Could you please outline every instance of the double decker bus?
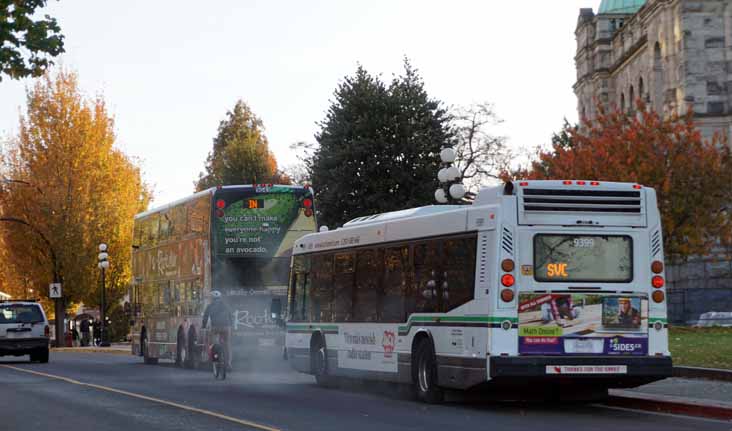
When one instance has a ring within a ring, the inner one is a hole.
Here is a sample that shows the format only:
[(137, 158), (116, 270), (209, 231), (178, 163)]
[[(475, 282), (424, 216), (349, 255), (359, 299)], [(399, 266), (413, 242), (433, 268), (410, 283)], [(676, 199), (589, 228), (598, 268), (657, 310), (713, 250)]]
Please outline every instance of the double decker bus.
[(285, 299), (289, 274), (289, 265), (294, 242), (302, 236), (316, 231), (312, 191), (309, 187), (277, 185), (245, 185), (212, 188), (135, 216), (132, 261), (133, 282), (130, 291), (130, 299), (134, 313), (132, 329), (132, 354), (143, 356), (146, 363), (157, 363), (159, 359), (171, 359), (181, 366), (193, 367), (207, 359), (208, 334), (200, 326), (210, 290), (219, 290), (233, 311), (232, 346), (233, 360), (272, 351), (281, 353), (284, 342), (284, 330), (272, 316), (269, 304)]
[(291, 364), (297, 371), (313, 374), (322, 385), (339, 376), (385, 380), (413, 385), (420, 400), (439, 403), (445, 388), (465, 389), (482, 385), (501, 390), (524, 388), (533, 393), (539, 388), (566, 388), (593, 398), (607, 393), (607, 388), (636, 386), (670, 376), (662, 235), (655, 190), (635, 184), (588, 181), (525, 181), (482, 189), (471, 205), (429, 206), (353, 219), (337, 230), (306, 235), (295, 244), (288, 298), (286, 348)]

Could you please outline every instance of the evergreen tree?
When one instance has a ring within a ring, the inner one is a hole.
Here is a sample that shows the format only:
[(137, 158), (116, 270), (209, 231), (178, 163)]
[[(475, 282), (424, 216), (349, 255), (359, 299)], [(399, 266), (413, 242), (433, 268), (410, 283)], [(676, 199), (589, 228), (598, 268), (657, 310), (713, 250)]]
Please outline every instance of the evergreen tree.
[(262, 121), (253, 112), (245, 102), (239, 100), (232, 111), (227, 112), (227, 118), (220, 122), (217, 135), (213, 140), (213, 148), (207, 159), (206, 166), (206, 172), (200, 174), (196, 187), (198, 191), (218, 185), (277, 183), (289, 183), (288, 178), (277, 171), (277, 164), (273, 154), (269, 150)]
[(50, 59), (64, 52), (64, 38), (57, 23), (56, 19), (46, 15), (41, 19), (39, 9), (45, 7), (48, 0), (0, 0), (0, 82), (4, 74), (15, 80), (30, 76), (38, 77), (42, 75), (49, 65), (53, 63)]
[(429, 97), (419, 74), (405, 58), (403, 73), (388, 84), (359, 67), (354, 75), (345, 78), (334, 93), (334, 99), (316, 136), (318, 145), (306, 162), (308, 173), (313, 183), (319, 208), (319, 223), (331, 226), (341, 225), (354, 217), (431, 204), (437, 184), (436, 175), (440, 166), (439, 153), (442, 147), (451, 143), (450, 118), (440, 102)]

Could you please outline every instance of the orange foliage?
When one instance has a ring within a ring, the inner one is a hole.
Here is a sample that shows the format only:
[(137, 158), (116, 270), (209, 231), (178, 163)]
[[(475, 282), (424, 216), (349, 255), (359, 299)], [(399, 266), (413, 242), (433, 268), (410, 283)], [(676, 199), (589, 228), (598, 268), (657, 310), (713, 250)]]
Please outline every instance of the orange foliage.
[(617, 110), (609, 112), (599, 107), (600, 113), (594, 122), (585, 122), (578, 128), (566, 128), (570, 140), (556, 141), (550, 151), (539, 151), (538, 159), (533, 161), (530, 168), (513, 172), (512, 177), (528, 179), (578, 179), (633, 182), (652, 187), (657, 191), (664, 232), (665, 254), (675, 258), (685, 258), (691, 254), (708, 254), (718, 241), (728, 245), (732, 242), (732, 225), (726, 209), (732, 201), (732, 158), (725, 136), (716, 135), (709, 141), (703, 140), (699, 131), (695, 128), (691, 111), (686, 115), (663, 119), (639, 101), (636, 115), (628, 115)]

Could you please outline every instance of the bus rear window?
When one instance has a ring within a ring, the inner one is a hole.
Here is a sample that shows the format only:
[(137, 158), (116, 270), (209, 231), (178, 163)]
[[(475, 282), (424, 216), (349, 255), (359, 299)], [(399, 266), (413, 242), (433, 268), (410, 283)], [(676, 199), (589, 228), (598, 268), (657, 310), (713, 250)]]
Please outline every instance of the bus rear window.
[(539, 234), (534, 236), (534, 279), (541, 282), (601, 282), (624, 283), (631, 282), (633, 277), (632, 266), (632, 240), (629, 236), (587, 235), (569, 235)]

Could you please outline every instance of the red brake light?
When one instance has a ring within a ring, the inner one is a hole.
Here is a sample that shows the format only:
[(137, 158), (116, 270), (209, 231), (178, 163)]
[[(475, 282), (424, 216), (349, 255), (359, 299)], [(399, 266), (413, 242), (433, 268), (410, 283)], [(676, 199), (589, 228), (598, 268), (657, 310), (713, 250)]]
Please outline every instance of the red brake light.
[(50, 329), (48, 325), (45, 325), (44, 330), (44, 336), (46, 337), (50, 337)]
[(584, 181), (577, 181), (576, 184), (579, 185), (586, 185), (586, 182)]
[(530, 183), (523, 181), (525, 182), (520, 182), (519, 185), (522, 186), (528, 186), (529, 184)]
[(591, 185), (594, 186), (598, 186), (601, 184), (597, 181), (593, 181), (589, 184)]
[(657, 275), (652, 278), (652, 285), (653, 287), (658, 289), (663, 287), (665, 283), (663, 277)]
[(304, 208), (312, 208), (312, 204), (313, 204), (312, 200), (308, 198), (305, 198), (302, 203)]
[(310, 217), (314, 214), (313, 213), (312, 209), (308, 208), (306, 208), (304, 212), (304, 214), (306, 217)]
[(566, 180), (562, 182), (564, 183), (562, 184), (567, 185), (571, 185), (572, 183), (572, 181)]
[(509, 274), (504, 274), (501, 278), (501, 282), (503, 286), (508, 287), (510, 287), (514, 285), (515, 281), (515, 279), (513, 275)]
[(226, 202), (222, 199), (218, 199), (216, 202), (216, 206), (218, 209), (222, 209), (225, 208), (226, 204)]
[(636, 184), (632, 186), (634, 187), (632, 188), (637, 189), (642, 189), (642, 186), (638, 184)]

